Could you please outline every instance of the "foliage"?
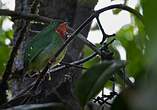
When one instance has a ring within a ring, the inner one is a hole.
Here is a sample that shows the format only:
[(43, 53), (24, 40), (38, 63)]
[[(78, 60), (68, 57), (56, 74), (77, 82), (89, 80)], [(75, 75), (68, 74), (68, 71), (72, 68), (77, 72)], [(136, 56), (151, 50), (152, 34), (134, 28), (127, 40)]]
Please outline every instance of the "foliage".
[(101, 90), (103, 89), (106, 82), (111, 78), (115, 71), (119, 70), (123, 65), (124, 67), (124, 63), (122, 61), (118, 61), (114, 60), (112, 61), (104, 61), (101, 63), (93, 66), (84, 73), (83, 74), (79, 81), (77, 81), (76, 85), (75, 92), (80, 101), (81, 105), (83, 106), (92, 98), (97, 95), (100, 91)]
[(13, 37), (13, 31), (11, 30), (4, 30), (2, 27), (3, 23), (5, 19), (9, 19), (5, 17), (0, 17), (0, 75), (2, 75), (2, 73), (3, 73), (7, 62), (9, 58), (9, 55), (11, 48), (9, 43), (8, 45), (6, 41), (8, 41), (6, 40), (11, 41)]
[[(142, 39), (141, 37), (145, 37), (143, 36), (138, 35), (138, 32), (136, 33), (137, 35), (134, 34), (135, 27), (131, 24), (129, 24), (124, 26), (123, 26), (120, 30), (116, 35), (116, 39), (120, 41), (122, 46), (125, 48), (127, 56), (126, 55), (127, 59), (127, 63), (128, 63), (126, 67), (127, 67), (127, 70), (130, 75), (135, 77), (136, 78), (141, 72), (142, 74), (142, 72), (144, 68), (144, 52), (142, 51), (145, 51), (144, 48), (139, 46), (142, 41), (141, 39)], [(140, 36), (140, 39), (139, 38)]]
[[(87, 68), (89, 68), (93, 65), (101, 61), (101, 60), (100, 56), (98, 56), (94, 57), (94, 58), (89, 60), (89, 61), (84, 63), (83, 66)], [(83, 50), (84, 54), (85, 58), (86, 57), (92, 54), (92, 50), (90, 49), (86, 46), (85, 46)]]
[[(123, 90), (120, 95), (116, 98), (113, 104), (112, 109), (113, 110), (119, 109), (124, 110), (155, 110), (157, 109), (156, 102), (156, 91), (157, 93), (156, 84), (156, 71), (157, 73), (156, 64), (156, 55), (157, 57), (156, 50), (156, 44), (157, 40), (156, 37), (157, 33), (156, 29), (157, 23), (156, 18), (157, 20), (157, 14), (153, 13), (154, 10), (157, 10), (156, 4), (157, 2), (152, 0), (141, 0), (141, 5), (143, 10), (144, 20), (144, 27), (142, 26), (140, 22), (139, 22), (135, 19), (136, 26), (138, 26), (139, 32), (136, 37), (140, 36), (140, 42), (137, 42), (136, 45), (140, 45), (138, 47), (140, 50), (141, 51), (139, 51), (142, 56), (141, 55), (138, 59), (142, 60), (140, 65), (131, 65), (135, 68), (138, 66), (140, 71), (137, 73), (135, 74), (141, 74), (140, 80), (138, 79), (137, 79), (135, 88), (130, 88), (126, 90)], [(134, 45), (133, 52), (136, 52), (135, 43)], [(142, 48), (139, 48), (140, 46), (145, 48), (143, 53)], [(142, 65), (143, 67), (140, 66)]]

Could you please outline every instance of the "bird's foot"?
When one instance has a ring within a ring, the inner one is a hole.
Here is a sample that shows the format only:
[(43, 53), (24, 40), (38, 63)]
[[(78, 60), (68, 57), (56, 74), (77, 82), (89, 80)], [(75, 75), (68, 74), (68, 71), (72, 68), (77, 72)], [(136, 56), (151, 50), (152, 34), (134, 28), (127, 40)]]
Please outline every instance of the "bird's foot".
[(40, 73), (33, 73), (31, 74), (26, 74), (25, 77), (28, 78), (37, 78), (39, 74)]
[(64, 65), (68, 67), (72, 67), (80, 69), (88, 69), (80, 65), (73, 64), (66, 62), (60, 62), (61, 65)]
[(48, 68), (47, 77), (48, 75), (48, 80), (52, 80), (52, 78), (50, 70)]

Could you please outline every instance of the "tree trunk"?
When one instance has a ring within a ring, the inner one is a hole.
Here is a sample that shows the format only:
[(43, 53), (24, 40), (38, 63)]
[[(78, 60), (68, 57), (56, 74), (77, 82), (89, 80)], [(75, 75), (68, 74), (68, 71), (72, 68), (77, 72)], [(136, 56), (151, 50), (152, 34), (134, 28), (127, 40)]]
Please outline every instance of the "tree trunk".
[[(75, 29), (88, 17), (89, 17), (97, 2), (97, 0), (82, 2), (85, 0), (40, 0), (40, 8), (38, 5), (34, 5), (34, 7), (31, 7), (33, 1), (38, 1), (36, 0), (16, 0), (16, 4), (15, 11), (27, 14), (28, 13), (37, 13), (39, 9), (39, 15), (45, 16), (48, 17), (55, 19), (61, 19), (66, 21), (69, 22), (69, 26)], [(57, 72), (52, 75), (53, 80), (48, 80), (43, 82), (40, 86), (35, 94), (36, 97), (33, 97), (29, 100), (23, 103), (36, 103), (57, 102), (61, 102), (65, 104), (71, 109), (75, 110), (80, 109), (80, 106), (73, 94), (73, 82), (77, 80), (81, 72), (81, 69), (72, 68), (70, 69), (66, 69)], [(14, 66), (13, 71), (17, 71), (22, 69), (23, 67), (23, 54), (27, 41), (31, 39), (37, 33), (33, 33), (34, 31), (38, 31), (42, 30), (45, 25), (43, 25), (40, 23), (33, 23), (27, 24), (28, 22), (29, 21), (21, 20), (15, 20), (14, 23), (14, 32), (15, 30), (14, 37), (14, 44), (15, 44), (21, 30), (24, 25), (27, 25), (27, 28), (24, 35), (25, 37), (24, 41), (22, 43), (17, 56), (14, 62)], [(83, 47), (83, 43), (77, 39), (74, 39), (70, 44), (68, 47), (68, 51), (64, 59), (65, 62), (71, 62), (79, 59), (83, 57), (83, 53), (81, 51)], [(32, 83), (35, 79), (31, 78), (25, 78), (23, 74), (25, 73), (17, 73), (20, 75), (15, 75), (16, 77), (12, 81), (12, 90), (13, 96), (15, 96), (19, 94), (21, 90), (22, 90)], [(90, 27), (90, 23), (82, 32), (83, 35), (87, 37)], [(70, 81), (69, 78), (65, 77), (65, 73), (66, 74), (70, 75)], [(13, 105), (17, 105), (20, 103), (17, 103)]]

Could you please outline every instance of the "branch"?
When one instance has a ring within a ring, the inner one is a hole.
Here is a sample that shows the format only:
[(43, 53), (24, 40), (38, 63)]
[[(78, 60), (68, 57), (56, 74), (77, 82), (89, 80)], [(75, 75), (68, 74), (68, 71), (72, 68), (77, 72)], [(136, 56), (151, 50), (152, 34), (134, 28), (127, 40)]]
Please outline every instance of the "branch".
[(111, 5), (96, 11), (97, 14), (99, 14), (105, 11), (110, 10), (116, 8), (120, 9), (125, 10), (133, 14), (141, 20), (143, 24), (143, 17), (139, 12), (132, 8), (122, 4), (117, 4), (115, 5)]
[(31, 5), (31, 13), (36, 13), (36, 11), (39, 11), (37, 10), (39, 5), (40, 5), (40, 0), (34, 0)]
[(101, 42), (99, 43), (101, 44), (105, 41), (108, 36), (105, 32), (102, 26), (98, 15), (96, 18), (96, 19), (99, 27), (102, 33), (103, 37)]
[(39, 21), (47, 23), (50, 23), (53, 19), (47, 17), (41, 16), (34, 14), (26, 14), (13, 11), (12, 11), (5, 9), (0, 9), (0, 16), (10, 16), (14, 18), (15, 19), (24, 19), (28, 20)]
[[(80, 60), (69, 63), (71, 65), (79, 65), (84, 63), (90, 60), (96, 56), (98, 54), (95, 52), (89, 56), (84, 58)], [(60, 70), (62, 70), (66, 68), (70, 68), (74, 66), (69, 67), (71, 66), (66, 67), (68, 66), (64, 65), (61, 65), (61, 66), (53, 68), (54, 69), (50, 70), (50, 73), (52, 73), (56, 72)]]
[[(72, 65), (80, 65), (90, 60), (96, 56), (97, 55), (99, 54), (96, 52), (95, 52), (90, 55), (84, 58), (77, 61), (75, 61), (68, 64)], [(53, 68), (50, 72), (51, 73), (61, 70), (67, 68), (66, 65), (63, 65), (59, 67), (54, 68), (56, 67)], [(102, 50), (105, 46), (106, 47), (114, 41), (113, 39), (112, 41), (111, 41), (105, 45), (101, 45), (103, 46), (98, 49), (98, 50)], [(105, 56), (105, 55), (104, 54), (104, 56)], [(70, 67), (69, 66), (69, 68), (70, 68)]]

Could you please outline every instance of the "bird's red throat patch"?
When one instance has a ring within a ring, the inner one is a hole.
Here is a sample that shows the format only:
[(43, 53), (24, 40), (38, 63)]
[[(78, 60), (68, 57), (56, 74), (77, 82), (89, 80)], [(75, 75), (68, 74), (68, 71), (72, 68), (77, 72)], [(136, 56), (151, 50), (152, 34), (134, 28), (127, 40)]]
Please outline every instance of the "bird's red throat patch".
[(67, 26), (68, 26), (66, 22), (61, 23), (58, 27), (57, 26), (56, 32), (59, 33), (60, 36), (64, 39), (66, 39), (66, 34), (68, 30)]

